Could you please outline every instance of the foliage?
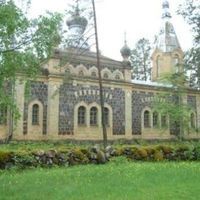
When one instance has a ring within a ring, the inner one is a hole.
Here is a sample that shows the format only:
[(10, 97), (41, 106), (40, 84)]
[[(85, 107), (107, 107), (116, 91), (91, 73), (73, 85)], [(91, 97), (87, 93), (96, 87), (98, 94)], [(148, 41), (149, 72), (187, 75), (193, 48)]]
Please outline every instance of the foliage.
[(199, 1), (189, 0), (185, 0), (180, 6), (178, 11), (179, 15), (180, 13), (188, 23), (190, 25), (191, 25), (194, 36), (194, 39), (195, 43), (200, 44), (199, 41), (200, 43), (200, 3)]
[[(40, 72), (40, 66), (51, 56), (52, 50), (61, 40), (59, 32), (59, 28), (61, 24), (61, 15), (57, 13), (54, 14), (49, 12), (44, 16), (40, 16), (36, 19), (29, 19), (24, 11), (15, 5), (14, 1), (9, 0), (7, 1), (1, 1), (0, 10), (0, 78), (0, 106), (8, 107), (12, 112), (16, 114), (17, 110), (15, 105), (14, 98), (15, 82), (20, 73), (23, 74), (22, 79), (25, 80), (32, 78), (38, 73)], [(13, 116), (18, 119), (19, 115), (18, 115)]]
[(156, 99), (162, 99), (162, 101), (154, 101), (153, 104), (154, 110), (164, 115), (168, 116), (170, 124), (169, 123), (170, 127), (172, 133), (180, 138), (182, 138), (184, 133), (184, 130), (190, 130), (191, 127), (189, 121), (190, 123), (190, 117), (191, 109), (187, 102), (186, 87), (186, 77), (184, 73), (185, 72), (176, 72), (178, 73), (166, 74), (160, 79), (161, 84), (162, 82), (166, 86), (165, 90), (161, 92), (158, 94)]
[(9, 168), (21, 169), (41, 167), (46, 168), (58, 166), (70, 166), (88, 164), (104, 164), (109, 161), (113, 162), (112, 161), (116, 159), (116, 157), (120, 157), (119, 159), (124, 160), (122, 159), (127, 158), (127, 162), (130, 161), (194, 161), (200, 161), (200, 143), (195, 143), (193, 144), (165, 145), (131, 146), (112, 147), (110, 152), (107, 147), (107, 151), (105, 152), (102, 150), (95, 147), (85, 148), (71, 147), (64, 151), (58, 150), (60, 148), (57, 147), (47, 150), (38, 149), (26, 151), (28, 150), (0, 151), (0, 168), (3, 169), (11, 169)]
[(200, 89), (200, 47), (194, 47), (192, 48), (186, 52), (186, 54), (184, 58), (185, 67), (187, 72), (189, 76), (189, 80), (190, 86), (191, 87), (198, 89)]
[(186, 56), (185, 59), (185, 64), (190, 74), (190, 83), (192, 87), (196, 88), (200, 88), (200, 5), (199, 1), (187, 0), (185, 0), (181, 5), (178, 11), (179, 14), (181, 14), (191, 27), (192, 32), (193, 34), (194, 42), (194, 46), (188, 51)]
[(134, 80), (142, 80), (146, 81), (150, 79), (151, 75), (151, 63), (150, 54), (151, 48), (150, 43), (148, 39), (143, 38), (139, 40), (138, 40), (136, 44), (134, 49), (132, 50), (131, 57), (131, 64), (133, 68), (132, 75)]
[(12, 152), (8, 152), (0, 151), (0, 169), (4, 169), (5, 168), (7, 163), (10, 162), (10, 161), (12, 157)]

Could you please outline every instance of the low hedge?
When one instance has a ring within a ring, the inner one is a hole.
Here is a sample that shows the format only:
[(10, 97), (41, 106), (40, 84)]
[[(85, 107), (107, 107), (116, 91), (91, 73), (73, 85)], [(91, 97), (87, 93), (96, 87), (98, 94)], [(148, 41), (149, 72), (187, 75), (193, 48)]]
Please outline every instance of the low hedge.
[(155, 146), (130, 146), (114, 147), (108, 146), (105, 151), (104, 151), (98, 147), (82, 148), (74, 147), (65, 151), (61, 150), (52, 149), (52, 150), (17, 151), (0, 151), (0, 169), (18, 168), (21, 169), (33, 167), (41, 167), (64, 166), (69, 166), (83, 164), (103, 164), (109, 161), (110, 157), (123, 156), (132, 161), (200, 161), (200, 146), (187, 145), (178, 146), (174, 147), (165, 145), (159, 145)]

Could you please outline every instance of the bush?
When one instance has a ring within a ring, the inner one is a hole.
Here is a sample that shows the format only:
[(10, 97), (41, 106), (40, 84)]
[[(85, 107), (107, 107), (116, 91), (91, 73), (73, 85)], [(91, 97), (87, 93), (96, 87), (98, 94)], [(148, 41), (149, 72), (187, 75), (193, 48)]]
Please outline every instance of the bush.
[(15, 166), (21, 169), (23, 169), (29, 167), (34, 167), (38, 166), (38, 163), (36, 159), (33, 154), (27, 153), (18, 153), (20, 154), (15, 154), (13, 157), (13, 159)]
[(69, 151), (68, 158), (69, 165), (85, 164), (88, 164), (89, 163), (89, 159), (88, 159), (87, 155), (84, 154), (81, 149), (73, 149), (73, 151), (72, 149), (70, 153)]
[(148, 154), (146, 150), (147, 149), (141, 148), (132, 148), (131, 154), (127, 156), (129, 158), (133, 160), (147, 160), (148, 158)]
[(156, 161), (160, 161), (164, 160), (164, 156), (162, 151), (157, 150), (157, 151), (154, 152), (154, 160)]
[(162, 151), (164, 155), (169, 154), (171, 154), (173, 152), (173, 148), (169, 146), (163, 145), (158, 145), (160, 146), (156, 146), (158, 147), (155, 149), (160, 150)]
[(6, 169), (14, 167), (22, 169), (27, 168), (40, 166), (41, 167), (63, 166), (85, 164), (91, 163), (98, 164), (103, 164), (113, 157), (122, 156), (131, 160), (148, 161), (154, 161), (171, 160), (176, 161), (185, 160), (200, 160), (200, 147), (199, 143), (191, 143), (177, 146), (159, 145), (146, 146), (142, 147), (138, 145), (139, 146), (122, 146), (114, 148), (110, 146), (105, 152), (101, 150), (99, 146), (94, 146), (90, 148), (78, 148), (70, 147), (72, 148), (62, 146), (60, 147), (44, 150), (21, 150), (17, 149), (15, 152), (7, 151), (0, 151), (0, 169)]
[(12, 159), (13, 153), (11, 152), (6, 152), (0, 151), (0, 169), (3, 169), (7, 167), (5, 166), (9, 163), (12, 163)]

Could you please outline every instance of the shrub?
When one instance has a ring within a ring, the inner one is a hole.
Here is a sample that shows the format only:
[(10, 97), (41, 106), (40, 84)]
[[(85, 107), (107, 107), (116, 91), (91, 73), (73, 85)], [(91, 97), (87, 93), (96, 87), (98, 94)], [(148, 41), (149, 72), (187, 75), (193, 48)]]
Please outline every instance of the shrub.
[(85, 164), (89, 163), (89, 159), (88, 159), (87, 155), (86, 155), (79, 149), (73, 149), (73, 151), (72, 149), (70, 153), (69, 151), (68, 158), (69, 165)]
[(188, 146), (185, 145), (181, 145), (183, 146), (179, 146), (174, 152), (174, 159), (177, 160), (193, 160), (194, 156), (194, 151), (193, 153), (194, 148), (195, 147), (191, 146), (186, 145)]
[(169, 146), (163, 145), (159, 145), (159, 147), (158, 145), (156, 149), (159, 150), (160, 150), (164, 153), (162, 154), (169, 154), (173, 152), (173, 148)]
[(194, 153), (194, 160), (196, 160), (200, 161), (200, 146), (196, 146), (198, 147), (195, 147), (193, 151)]
[(11, 163), (12, 162), (12, 158), (13, 154), (12, 152), (6, 152), (0, 151), (0, 169), (2, 169), (6, 168), (7, 163)]
[(124, 153), (124, 149), (119, 147), (115, 149), (115, 156), (122, 156)]
[(21, 169), (23, 169), (29, 167), (35, 167), (39, 164), (38, 163), (36, 159), (33, 154), (29, 153), (25, 153), (21, 154), (21, 153), (19, 154), (15, 154), (13, 158), (15, 166)]
[(160, 161), (164, 160), (163, 152), (158, 150), (154, 152), (154, 160), (156, 161)]
[(154, 151), (155, 153), (156, 149), (152, 147), (145, 147), (145, 149), (148, 155), (148, 160), (153, 160), (154, 158)]
[(148, 154), (146, 150), (147, 149), (141, 148), (137, 149), (134, 153), (134, 155), (133, 155), (136, 160), (147, 160), (148, 156)]

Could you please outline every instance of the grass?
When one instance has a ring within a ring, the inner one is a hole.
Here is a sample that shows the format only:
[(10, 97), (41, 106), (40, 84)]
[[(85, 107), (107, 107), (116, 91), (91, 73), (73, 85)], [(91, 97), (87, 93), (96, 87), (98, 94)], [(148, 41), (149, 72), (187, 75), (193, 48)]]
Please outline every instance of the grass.
[[(85, 141), (86, 142), (80, 141), (12, 141), (8, 144), (0, 144), (0, 151), (30, 151), (42, 149), (44, 150), (55, 149), (60, 150), (58, 149), (65, 150), (70, 149), (78, 146), (79, 147), (87, 148), (97, 143), (93, 142), (93, 143)], [(146, 146), (153, 145), (153, 146), (163, 144), (163, 145), (167, 145), (175, 147), (175, 146), (192, 145), (199, 146), (200, 142), (198, 141), (154, 141), (156, 142), (150, 141), (146, 141), (144, 140), (138, 141), (132, 140), (134, 141), (129, 141), (130, 145), (142, 146)], [(127, 146), (126, 142), (122, 140), (123, 141), (118, 140), (120, 141), (115, 141), (113, 144), (114, 147), (120, 147)], [(103, 147), (102, 144), (99, 146)]]
[(71, 200), (132, 200), (182, 200), (195, 200), (200, 199), (200, 163), (196, 162), (177, 162), (157, 163), (129, 162), (122, 158), (118, 158), (108, 164), (104, 165), (92, 165), (78, 166), (67, 168), (36, 169), (21, 171), (4, 171), (0, 172), (0, 200)]

